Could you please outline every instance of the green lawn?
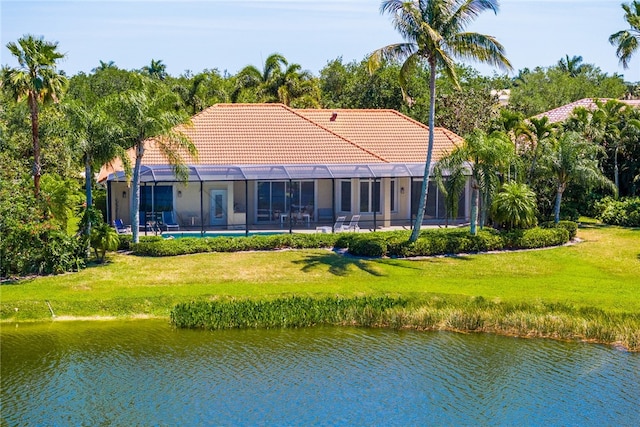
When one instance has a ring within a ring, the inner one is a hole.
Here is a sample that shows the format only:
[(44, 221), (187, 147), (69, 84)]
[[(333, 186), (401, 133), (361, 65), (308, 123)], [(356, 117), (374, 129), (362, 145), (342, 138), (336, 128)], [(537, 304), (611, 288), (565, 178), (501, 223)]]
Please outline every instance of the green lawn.
[(579, 229), (578, 236), (583, 242), (570, 246), (540, 250), (412, 260), (386, 259), (367, 260), (342, 256), (327, 250), (300, 250), (219, 254), (202, 254), (163, 258), (146, 258), (119, 254), (110, 256), (110, 264), (88, 268), (78, 273), (30, 279), (0, 287), (0, 320), (9, 321), (50, 319), (49, 303), (57, 316), (105, 316), (126, 317), (149, 316), (168, 317), (171, 309), (176, 303), (211, 297), (271, 298), (290, 295), (401, 295), (417, 300), (438, 294), (481, 296), (490, 301), (563, 303), (576, 307), (593, 307), (616, 313), (640, 314), (640, 230), (609, 227)]

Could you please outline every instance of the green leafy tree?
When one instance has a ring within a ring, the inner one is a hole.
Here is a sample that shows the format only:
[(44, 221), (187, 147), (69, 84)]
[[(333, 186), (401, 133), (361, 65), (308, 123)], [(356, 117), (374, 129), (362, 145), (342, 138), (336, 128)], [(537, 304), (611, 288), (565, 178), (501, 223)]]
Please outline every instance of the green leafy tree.
[(627, 88), (621, 75), (610, 76), (603, 72), (597, 67), (591, 64), (582, 64), (581, 72), (574, 76), (565, 71), (561, 67), (553, 66), (546, 68), (538, 67), (533, 70), (528, 70), (515, 79), (509, 101), (509, 108), (523, 113), (525, 117), (530, 117), (584, 98), (620, 98), (627, 92)]
[(536, 194), (525, 184), (512, 181), (504, 184), (499, 192), (494, 198), (492, 206), (492, 217), (494, 221), (500, 224), (507, 229), (518, 229), (530, 228), (536, 224)]
[(418, 0), (414, 1), (386, 0), (381, 3), (381, 12), (392, 15), (394, 26), (406, 42), (389, 45), (373, 52), (369, 60), (371, 70), (375, 69), (385, 60), (403, 60), (400, 76), (401, 87), (405, 88), (408, 77), (420, 63), (424, 62), (428, 64), (430, 74), (429, 137), (422, 188), (417, 214), (410, 241), (414, 241), (418, 238), (426, 204), (431, 159), (433, 150), (435, 118), (436, 80), (438, 67), (454, 82), (458, 82), (458, 78), (452, 57), (471, 59), (509, 69), (510, 64), (504, 54), (504, 48), (494, 37), (464, 30), (481, 13), (488, 10), (498, 13), (498, 0)]
[(631, 58), (638, 49), (640, 38), (640, 1), (635, 0), (630, 3), (620, 5), (625, 13), (624, 18), (631, 28), (616, 32), (609, 37), (609, 42), (616, 47), (616, 54), (624, 68), (628, 68)]
[(34, 194), (39, 198), (40, 186), (40, 179), (42, 174), (41, 159), (41, 148), (39, 130), (39, 111), (41, 103), (57, 102), (63, 91), (67, 81), (65, 77), (57, 72), (56, 65), (57, 61), (65, 57), (58, 50), (58, 43), (46, 42), (42, 36), (38, 38), (32, 35), (27, 35), (19, 39), (17, 43), (11, 42), (6, 45), (8, 49), (18, 60), (19, 68), (2, 68), (2, 87), (9, 91), (17, 101), (26, 99), (29, 106), (33, 147), (33, 164)]

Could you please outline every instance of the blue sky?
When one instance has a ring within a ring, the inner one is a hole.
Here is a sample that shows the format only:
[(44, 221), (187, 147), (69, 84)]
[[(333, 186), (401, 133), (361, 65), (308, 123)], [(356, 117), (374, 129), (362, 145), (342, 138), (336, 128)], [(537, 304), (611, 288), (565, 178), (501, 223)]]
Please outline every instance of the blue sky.
[[(390, 18), (379, 13), (380, 0), (208, 0), (68, 1), (0, 0), (1, 47), (0, 65), (17, 65), (5, 46), (25, 34), (43, 35), (47, 40), (59, 42), (59, 49), (68, 55), (59, 66), (69, 75), (90, 71), (102, 61), (114, 61), (117, 66), (128, 69), (140, 68), (154, 59), (163, 61), (169, 73), (176, 76), (187, 70), (194, 72), (215, 68), (233, 74), (249, 63), (259, 67), (270, 53), (277, 52), (315, 74), (331, 60), (341, 56), (345, 62), (363, 59), (371, 50), (402, 40), (392, 27)], [(515, 70), (552, 65), (565, 55), (581, 55), (586, 63), (594, 64), (609, 74), (623, 74), (628, 81), (640, 81), (640, 51), (627, 71), (620, 66), (608, 38), (612, 33), (627, 27), (619, 0), (500, 0), (501, 9), (497, 16), (487, 12), (470, 26), (469, 30), (493, 35), (504, 45)], [(493, 69), (483, 65), (468, 63), (484, 74), (493, 74)]]

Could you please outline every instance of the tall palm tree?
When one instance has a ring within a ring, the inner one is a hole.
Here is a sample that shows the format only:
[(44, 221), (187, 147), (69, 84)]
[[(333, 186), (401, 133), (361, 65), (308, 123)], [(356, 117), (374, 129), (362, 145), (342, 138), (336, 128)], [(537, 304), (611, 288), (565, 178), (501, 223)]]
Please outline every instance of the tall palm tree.
[(520, 131), (519, 136), (529, 143), (523, 148), (529, 152), (530, 162), (529, 171), (527, 177), (527, 184), (531, 184), (533, 180), (539, 156), (544, 147), (549, 141), (553, 139), (555, 130), (559, 127), (555, 124), (550, 122), (548, 116), (544, 116), (540, 118), (531, 118), (526, 121)]
[(392, 15), (394, 26), (406, 41), (386, 46), (373, 52), (369, 59), (370, 72), (377, 69), (384, 60), (402, 60), (400, 79), (401, 86), (405, 88), (409, 74), (415, 70), (419, 64), (426, 61), (430, 72), (429, 139), (420, 199), (417, 214), (410, 241), (415, 241), (418, 237), (425, 210), (428, 188), (428, 183), (434, 140), (436, 83), (436, 75), (439, 68), (459, 87), (455, 66), (453, 58), (470, 59), (494, 65), (504, 69), (512, 69), (505, 55), (503, 46), (492, 36), (471, 32), (465, 32), (465, 28), (481, 13), (488, 10), (498, 13), (498, 0), (384, 0), (381, 5), (381, 12)]
[[(85, 192), (87, 212), (93, 206), (92, 185), (93, 169), (117, 158), (121, 159), (128, 175), (130, 171), (130, 163), (125, 151), (118, 143), (121, 134), (121, 130), (109, 115), (107, 109), (108, 99), (99, 101), (97, 105), (90, 106), (78, 100), (69, 100), (64, 103), (63, 107), (69, 126), (69, 139), (73, 142), (75, 150), (81, 155), (85, 170)], [(92, 226), (90, 216), (86, 217), (84, 233), (90, 235)]]
[(40, 193), (41, 163), (41, 150), (39, 136), (39, 103), (56, 102), (62, 93), (67, 82), (66, 77), (57, 73), (56, 62), (66, 56), (57, 50), (58, 42), (46, 42), (43, 37), (36, 37), (32, 35), (26, 35), (18, 40), (17, 44), (13, 42), (7, 43), (7, 48), (17, 58), (20, 68), (3, 68), (1, 85), (8, 90), (18, 102), (26, 98), (30, 109), (31, 125), (34, 158), (33, 163), (34, 193), (37, 199)]
[(149, 65), (142, 68), (143, 73), (147, 74), (149, 77), (154, 78), (161, 80), (163, 80), (169, 75), (166, 71), (166, 65), (160, 60), (154, 60), (152, 59)]
[(552, 177), (556, 188), (556, 197), (554, 209), (554, 219), (557, 224), (560, 219), (560, 211), (563, 194), (570, 182), (577, 181), (590, 185), (598, 185), (615, 191), (615, 185), (605, 177), (599, 167), (597, 159), (597, 152), (601, 148), (588, 141), (576, 132), (564, 132), (549, 148), (542, 160), (547, 173)]
[(175, 94), (170, 91), (166, 91), (149, 81), (145, 83), (144, 90), (132, 91), (122, 94), (118, 101), (118, 107), (111, 110), (117, 112), (120, 123), (124, 130), (124, 148), (133, 149), (135, 157), (133, 172), (131, 196), (132, 197), (131, 218), (133, 241), (137, 243), (139, 239), (140, 174), (143, 157), (148, 143), (152, 140), (163, 156), (174, 166), (174, 170), (177, 176), (185, 178), (187, 173), (181, 153), (187, 153), (193, 157), (197, 156), (196, 149), (189, 137), (178, 128), (179, 125), (188, 124), (188, 120), (174, 111), (172, 107), (175, 103)]
[(609, 41), (612, 45), (617, 46), (616, 54), (624, 68), (628, 68), (631, 57), (639, 49), (640, 33), (640, 1), (635, 0), (628, 4), (621, 5), (625, 13), (625, 19), (631, 28), (619, 31), (613, 34), (609, 37)]

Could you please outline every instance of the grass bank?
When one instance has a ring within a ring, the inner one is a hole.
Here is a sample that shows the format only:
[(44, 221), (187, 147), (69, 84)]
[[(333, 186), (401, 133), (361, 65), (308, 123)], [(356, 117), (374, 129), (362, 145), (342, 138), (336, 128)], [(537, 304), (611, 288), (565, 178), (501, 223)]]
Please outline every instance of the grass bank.
[[(271, 300), (295, 295), (319, 298), (339, 295), (346, 298), (361, 296), (384, 296), (403, 297), (410, 301), (410, 307), (397, 311), (389, 325), (433, 329), (481, 330), (522, 335), (586, 339), (610, 343), (620, 341), (630, 349), (640, 350), (640, 230), (611, 227), (592, 227), (578, 230), (579, 244), (543, 250), (428, 258), (417, 260), (387, 259), (365, 259), (342, 256), (327, 250), (306, 250), (240, 253), (213, 253), (164, 258), (137, 257), (119, 254), (112, 256), (109, 264), (86, 269), (78, 273), (25, 280), (0, 287), (0, 320), (7, 322), (51, 320), (52, 309), (57, 318), (91, 317), (116, 318), (157, 317), (169, 319), (171, 311), (177, 304), (194, 300), (233, 299)], [(455, 322), (453, 313), (457, 313), (461, 319), (468, 315), (472, 322)], [(579, 326), (586, 330), (604, 329), (596, 334), (580, 332)], [(482, 327), (473, 327), (473, 319), (482, 320)], [(427, 308), (433, 314), (425, 317)]]

